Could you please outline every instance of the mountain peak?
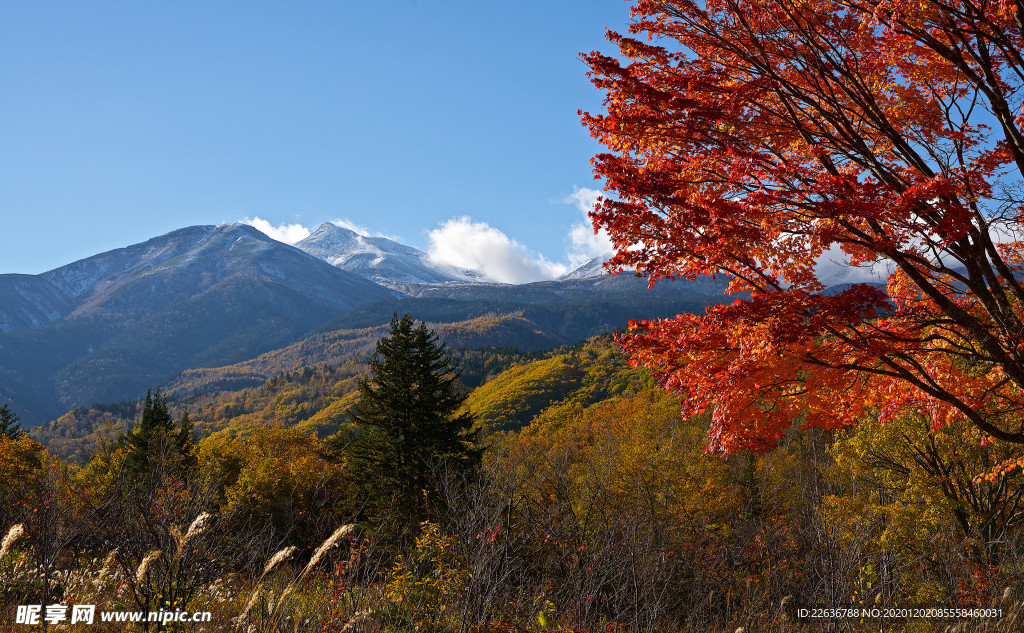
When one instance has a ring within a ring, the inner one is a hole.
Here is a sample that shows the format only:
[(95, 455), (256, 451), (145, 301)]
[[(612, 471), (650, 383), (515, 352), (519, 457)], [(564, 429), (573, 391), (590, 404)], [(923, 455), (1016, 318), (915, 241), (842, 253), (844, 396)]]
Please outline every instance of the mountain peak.
[(613, 253), (606, 253), (606, 254), (594, 257), (579, 266), (573, 270), (561, 276), (559, 280), (574, 280), (605, 277), (608, 273), (604, 269), (603, 264), (612, 258)]
[(384, 237), (369, 237), (329, 222), (320, 225), (310, 236), (297, 243), (296, 247), (335, 266), (384, 285), (410, 283), (442, 283), (450, 281), (463, 281), (473, 278), (469, 274), (434, 264), (427, 253)]
[(338, 235), (358, 237), (363, 237), (352, 230), (338, 225), (331, 222), (324, 222), (308, 237), (304, 239), (308, 240), (319, 236), (321, 237), (333, 235)]

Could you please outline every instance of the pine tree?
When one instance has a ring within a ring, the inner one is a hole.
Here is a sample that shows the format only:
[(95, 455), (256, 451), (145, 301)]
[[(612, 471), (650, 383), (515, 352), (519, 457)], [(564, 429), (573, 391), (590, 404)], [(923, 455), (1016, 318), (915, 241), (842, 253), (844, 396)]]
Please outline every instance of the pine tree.
[(12, 439), (18, 439), (23, 433), (19, 425), (20, 417), (10, 409), (8, 404), (4, 404), (0, 409), (0, 439), (6, 437)]
[(453, 474), (470, 472), (479, 464), (480, 452), (475, 446), (474, 418), (470, 414), (458, 412), (466, 397), (457, 391), (458, 372), (437, 337), (422, 322), (417, 328), (408, 314), (399, 319), (396, 313), (392, 320), (389, 334), (378, 341), (375, 353), (370, 362), (370, 378), (360, 383), (361, 400), (353, 412), (353, 420), (362, 434), (354, 449), (356, 480), (376, 497), (371, 502), (394, 498), (403, 512), (419, 514), (424, 501), (437, 498), (436, 482), (439, 473)]
[(125, 467), (129, 477), (138, 482), (142, 480), (156, 481), (171, 473), (184, 474), (195, 468), (196, 462), (193, 426), (186, 412), (178, 423), (174, 420), (166, 404), (166, 397), (157, 389), (156, 393), (147, 390), (143, 411), (131, 432), (124, 440), (128, 448), (125, 460)]
[(194, 470), (198, 464), (198, 459), (194, 434), (194, 425), (189, 417), (188, 413), (186, 410), (182, 415), (178, 422), (178, 428), (174, 435), (174, 441), (177, 452), (181, 459), (182, 466), (187, 470)]

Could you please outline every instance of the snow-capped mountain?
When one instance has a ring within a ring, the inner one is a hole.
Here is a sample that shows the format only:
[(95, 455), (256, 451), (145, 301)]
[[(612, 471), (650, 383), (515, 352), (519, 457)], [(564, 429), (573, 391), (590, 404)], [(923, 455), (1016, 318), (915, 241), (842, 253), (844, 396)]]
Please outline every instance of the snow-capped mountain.
[(0, 275), (0, 402), (9, 397), (28, 419), (38, 419), (75, 405), (130, 397), (189, 367), (215, 359), (240, 360), (296, 340), (321, 323), (366, 303), (396, 299), (398, 293), (272, 239), (247, 224), (187, 227), (137, 244), (90, 257), (39, 275)]
[(116, 315), (158, 308), (171, 302), (214, 292), (227, 281), (275, 282), (326, 306), (339, 310), (387, 296), (387, 291), (363, 278), (330, 268), (299, 251), (269, 238), (245, 223), (229, 225), (188, 227), (136, 244), (99, 254), (38, 275), (5, 274), (0, 277), (0, 333), (38, 327), (70, 315)]
[(559, 277), (559, 280), (577, 280), (595, 278), (600, 278), (609, 274), (603, 269), (603, 264), (613, 256), (612, 252), (607, 254), (595, 257), (585, 262), (573, 270)]
[(427, 253), (383, 237), (368, 237), (331, 223), (323, 223), (313, 234), (294, 245), (299, 249), (342, 269), (386, 286), (398, 283), (442, 283), (454, 281), (470, 282), (483, 281), (479, 273), (433, 263)]

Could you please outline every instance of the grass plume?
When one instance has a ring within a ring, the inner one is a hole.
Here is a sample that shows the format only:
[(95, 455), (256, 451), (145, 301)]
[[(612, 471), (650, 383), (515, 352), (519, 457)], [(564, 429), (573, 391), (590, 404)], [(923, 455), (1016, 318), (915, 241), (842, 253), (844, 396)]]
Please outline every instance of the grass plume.
[(292, 556), (297, 549), (297, 546), (289, 546), (280, 550), (269, 559), (260, 577), (260, 581), (278, 565), (287, 560)]
[(137, 583), (141, 584), (148, 573), (148, 569), (153, 562), (162, 554), (162, 550), (152, 550), (142, 560), (136, 572), (136, 579)]
[(95, 583), (100, 584), (106, 576), (112, 570), (119, 548), (115, 548), (108, 553), (105, 557), (97, 578)]
[(348, 524), (340, 527), (320, 545), (298, 579), (300, 583), (306, 576), (320, 561), (327, 552), (336, 546), (341, 539), (355, 531), (357, 525), (353, 524)]
[(8, 531), (0, 545), (0, 561), (5, 557), (15, 541), (26, 533), (24, 525), (19, 523), (11, 527)]
[(212, 515), (204, 512), (197, 516), (195, 520), (190, 525), (188, 529), (184, 534), (175, 526), (171, 526), (170, 532), (175, 540), (177, 548), (175, 558), (180, 559), (184, 552), (186, 546), (191, 539), (203, 533), (207, 528)]

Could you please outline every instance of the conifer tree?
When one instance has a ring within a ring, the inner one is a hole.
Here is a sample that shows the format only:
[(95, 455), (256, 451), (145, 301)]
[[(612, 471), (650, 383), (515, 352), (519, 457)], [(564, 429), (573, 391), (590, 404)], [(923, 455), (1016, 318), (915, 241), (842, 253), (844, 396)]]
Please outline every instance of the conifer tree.
[(458, 372), (437, 337), (422, 322), (417, 328), (408, 314), (399, 319), (396, 312), (392, 319), (389, 334), (379, 340), (370, 363), (370, 378), (360, 383), (361, 400), (353, 412), (353, 420), (361, 434), (354, 449), (356, 480), (375, 497), (372, 502), (393, 498), (403, 511), (418, 514), (424, 501), (436, 498), (437, 473), (467, 473), (479, 465), (480, 451), (475, 447), (476, 433), (472, 428), (474, 420), (470, 414), (458, 412), (466, 397), (457, 391)]
[(125, 461), (125, 467), (128, 474), (134, 480), (157, 480), (172, 472), (185, 473), (194, 468), (196, 462), (193, 426), (186, 412), (177, 423), (171, 415), (166, 403), (166, 397), (157, 389), (156, 393), (147, 392), (143, 410), (132, 431), (125, 439), (128, 449)]
[(20, 417), (10, 409), (8, 404), (4, 404), (0, 409), (0, 439), (6, 437), (12, 439), (18, 439), (23, 433), (19, 424)]

